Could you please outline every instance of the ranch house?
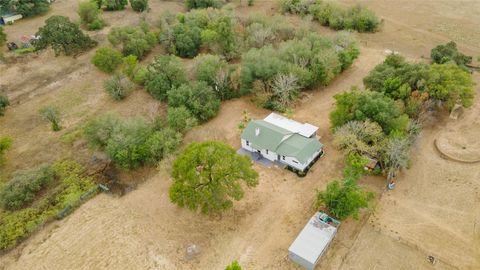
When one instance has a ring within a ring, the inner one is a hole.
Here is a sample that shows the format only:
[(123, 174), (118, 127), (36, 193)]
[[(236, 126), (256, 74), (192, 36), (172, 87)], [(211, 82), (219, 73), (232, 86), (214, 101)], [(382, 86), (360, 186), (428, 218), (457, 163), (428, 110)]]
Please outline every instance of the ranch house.
[(257, 153), (262, 157), (274, 162), (285, 164), (295, 171), (306, 172), (310, 167), (323, 153), (323, 146), (316, 137), (317, 127), (307, 123), (303, 124), (274, 113), (272, 113), (262, 120), (253, 120), (248, 123), (241, 136), (241, 144), (242, 148), (253, 153)]

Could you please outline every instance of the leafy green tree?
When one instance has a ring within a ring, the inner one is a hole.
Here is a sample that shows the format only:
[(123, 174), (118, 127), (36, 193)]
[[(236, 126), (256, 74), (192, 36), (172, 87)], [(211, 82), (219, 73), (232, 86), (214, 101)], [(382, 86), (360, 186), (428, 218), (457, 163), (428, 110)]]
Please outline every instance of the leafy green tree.
[(102, 71), (107, 73), (111, 73), (123, 62), (122, 55), (118, 50), (111, 48), (107, 47), (104, 47), (97, 49), (91, 61), (96, 67)]
[(215, 80), (219, 71), (222, 69), (226, 68), (228, 63), (224, 60), (219, 57), (221, 56), (208, 54), (204, 55), (203, 54), (195, 57), (195, 77), (197, 80), (204, 81), (208, 84), (213, 87), (215, 86)]
[(209, 52), (221, 55), (227, 59), (231, 59), (237, 55), (238, 42), (237, 38), (238, 34), (234, 30), (238, 24), (231, 14), (225, 11), (216, 9), (204, 9), (200, 10), (193, 10), (187, 13), (178, 15), (176, 20), (169, 19), (167, 14), (161, 21), (162, 34), (160, 36), (160, 40), (170, 53), (183, 57), (187, 57), (191, 58), (197, 55), (201, 47), (208, 49)]
[(429, 76), (427, 80), (427, 92), (431, 98), (442, 101), (448, 109), (452, 109), (454, 105), (458, 103), (466, 107), (472, 106), (475, 93), (473, 88), (474, 84), (470, 74), (461, 68), (453, 64), (443, 64), (445, 65), (432, 64), (429, 71)]
[(114, 128), (105, 148), (105, 151), (108, 157), (112, 159), (113, 162), (123, 168), (129, 169), (138, 167), (144, 164), (149, 158), (150, 153), (145, 143), (149, 138), (152, 133), (152, 128), (147, 122), (140, 118), (133, 118), (122, 122)]
[(107, 146), (109, 140), (112, 136), (116, 127), (122, 124), (122, 119), (116, 114), (110, 113), (106, 113), (95, 118), (91, 120), (87, 123), (83, 129), (83, 134), (86, 139), (89, 143), (91, 147), (96, 148), (103, 148)]
[(183, 84), (177, 88), (171, 89), (168, 93), (168, 105), (174, 107), (185, 106), (200, 122), (204, 122), (216, 116), (220, 108), (220, 101), (211, 87), (202, 81), (195, 82), (188, 84)]
[(40, 190), (53, 180), (54, 175), (49, 164), (44, 164), (30, 170), (17, 171), (13, 174), (12, 178), (0, 192), (0, 205), (3, 209), (10, 210), (17, 210), (32, 202)]
[(6, 43), (7, 39), (7, 36), (5, 32), (4, 33), (4, 29), (1, 25), (0, 27), (0, 46), (2, 46)]
[(341, 68), (343, 72), (345, 70), (352, 65), (354, 60), (359, 56), (360, 52), (358, 44), (356, 40), (350, 32), (342, 31), (335, 36), (333, 41), (340, 50), (338, 53), (338, 56), (341, 63)]
[(6, 0), (2, 2), (2, 6), (3, 5), (5, 9), (13, 11), (20, 14), (25, 17), (34, 16), (44, 14), (49, 10), (49, 2), (46, 0)]
[(71, 22), (69, 18), (64, 16), (52, 16), (46, 20), (45, 26), (39, 28), (39, 29), (35, 36), (40, 36), (40, 39), (34, 41), (33, 44), (36, 50), (44, 49), (51, 45), (56, 55), (63, 53), (67, 55), (73, 55), (75, 56), (96, 46), (97, 42), (93, 40), (87, 35), (85, 35), (75, 23)]
[(122, 168), (129, 169), (133, 169), (146, 164), (153, 164), (177, 149), (181, 141), (181, 134), (169, 128), (157, 127), (141, 118), (120, 119), (116, 114), (106, 114), (90, 121), (84, 128), (84, 134), (90, 145), (104, 150), (109, 158), (117, 165)]
[(404, 119), (399, 109), (393, 100), (385, 96), (381, 93), (369, 91), (359, 91), (354, 89), (353, 91), (343, 93), (335, 95), (336, 105), (335, 110), (330, 115), (331, 122), (334, 128), (341, 126), (350, 121), (354, 120), (363, 121), (369, 119), (378, 123), (384, 131), (387, 134), (394, 130), (401, 130), (405, 128)]
[(132, 82), (127, 78), (121, 74), (116, 74), (109, 79), (107, 79), (104, 83), (104, 88), (109, 95), (115, 100), (122, 100), (128, 96), (131, 92), (132, 91), (134, 86)]
[(168, 126), (181, 133), (184, 133), (194, 127), (198, 125), (198, 121), (195, 117), (186, 107), (182, 106), (178, 107), (174, 107), (168, 108), (167, 118)]
[(0, 95), (0, 116), (3, 116), (5, 112), (7, 106), (11, 105), (10, 104), (8, 97), (3, 95)]
[(106, 10), (111, 11), (123, 10), (128, 3), (128, 0), (97, 0), (97, 4), (99, 1), (101, 4), (101, 6), (105, 6)]
[(108, 39), (112, 45), (116, 47), (120, 47), (122, 52), (124, 56), (135, 55), (138, 59), (142, 59), (150, 51), (156, 43), (156, 34), (146, 29), (139, 27), (125, 26), (127, 27), (113, 27), (108, 35)]
[(370, 200), (374, 198), (374, 193), (362, 191), (357, 185), (355, 180), (347, 179), (342, 183), (336, 180), (329, 182), (325, 191), (317, 191), (315, 206), (318, 208), (325, 206), (330, 213), (335, 217), (341, 220), (343, 220), (352, 215), (356, 220), (360, 209), (368, 207)]
[(161, 55), (155, 57), (154, 61), (147, 67), (147, 72), (146, 77), (144, 82), (146, 91), (157, 99), (164, 101), (167, 100), (167, 93), (173, 88), (179, 87), (182, 84), (187, 82), (186, 75), (185, 71), (181, 62), (179, 58), (175, 56), (169, 55)]
[(123, 63), (122, 68), (122, 72), (131, 79), (133, 80), (136, 70), (137, 72), (138, 59), (137, 57), (133, 55), (129, 55), (129, 56), (124, 57), (122, 61)]
[(219, 8), (225, 3), (221, 0), (185, 0), (185, 3), (188, 9), (202, 9), (210, 7), (215, 8)]
[(174, 25), (172, 35), (175, 41), (174, 46), (170, 47), (170, 52), (182, 57), (187, 57), (191, 58), (197, 55), (200, 48), (201, 42), (201, 29), (194, 25), (186, 25), (182, 23)]
[(446, 44), (437, 46), (431, 50), (431, 57), (433, 62), (439, 64), (444, 64), (452, 61), (461, 67), (466, 68), (466, 65), (472, 63), (472, 57), (464, 54), (458, 51), (457, 44), (453, 41), (451, 41)]
[(172, 176), (174, 180), (169, 192), (171, 201), (181, 207), (185, 207), (194, 211), (200, 209), (201, 213), (208, 214), (217, 212), (233, 207), (233, 200), (241, 200), (245, 194), (241, 184), (251, 187), (258, 185), (258, 173), (251, 168), (252, 164), (248, 157), (237, 155), (235, 151), (232, 147), (222, 142), (216, 141), (207, 141), (199, 143), (195, 142), (188, 145), (186, 149), (178, 156), (173, 165)]
[[(233, 261), (232, 264), (228, 265), (225, 269), (226, 270), (242, 270), (242, 268), (238, 262), (239, 261)], [(248, 2), (250, 3), (251, 0)], [(253, 1), (252, 2), (253, 4)]]
[(0, 166), (4, 165), (5, 163), (4, 155), (9, 148), (10, 150), (12, 143), (13, 145), (13, 139), (9, 137), (0, 137)]
[(237, 96), (231, 84), (232, 69), (225, 60), (221, 58), (217, 55), (206, 54), (195, 57), (195, 68), (194, 73), (197, 80), (206, 82), (210, 86), (213, 88), (219, 98), (223, 100), (229, 99)]
[(133, 10), (138, 12), (142, 12), (148, 9), (148, 0), (129, 0), (130, 2), (130, 4)]
[(101, 12), (101, 11), (96, 3), (91, 0), (86, 0), (79, 2), (78, 9), (78, 14), (80, 18), (81, 23), (86, 26), (87, 26), (89, 30), (96, 30), (101, 29), (105, 25), (104, 21), (100, 18)]
[(60, 121), (60, 114), (59, 110), (55, 107), (51, 106), (45, 106), (39, 110), (39, 112), (41, 116), (44, 120), (48, 121), (51, 123), (52, 129), (53, 131), (57, 131), (61, 130), (61, 127), (59, 123)]

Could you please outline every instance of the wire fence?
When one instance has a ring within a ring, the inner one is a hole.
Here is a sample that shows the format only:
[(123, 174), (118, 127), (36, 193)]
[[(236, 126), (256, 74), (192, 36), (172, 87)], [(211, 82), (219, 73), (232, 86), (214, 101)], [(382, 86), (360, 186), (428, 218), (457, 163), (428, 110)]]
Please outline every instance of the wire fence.
[(97, 194), (99, 189), (97, 185), (95, 187), (82, 194), (77, 201), (73, 201), (75, 202), (69, 204), (61, 210), (56, 214), (56, 219), (60, 220), (64, 218), (71, 213), (74, 209), (78, 207), (83, 203), (94, 196), (96, 194)]

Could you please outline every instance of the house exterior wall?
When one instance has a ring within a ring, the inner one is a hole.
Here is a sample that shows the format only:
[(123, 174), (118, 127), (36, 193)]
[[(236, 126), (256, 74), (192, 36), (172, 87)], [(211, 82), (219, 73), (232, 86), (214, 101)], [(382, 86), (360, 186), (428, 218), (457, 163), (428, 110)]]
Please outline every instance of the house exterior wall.
[(322, 149), (318, 151), (304, 164), (301, 163), (293, 157), (285, 156), (285, 160), (281, 154), (279, 159), (278, 154), (272, 151), (268, 150), (268, 154), (266, 149), (256, 149), (251, 146), (251, 144), (247, 145), (247, 141), (243, 139), (241, 139), (241, 147), (251, 152), (256, 152), (260, 150), (261, 155), (272, 162), (277, 160), (282, 163), (286, 164), (298, 170), (303, 171), (304, 171), (309, 164), (317, 157)]
[(293, 252), (289, 251), (288, 255), (291, 260), (300, 265), (304, 267), (305, 269), (310, 270), (314, 270), (316, 264), (312, 264), (312, 263), (306, 260), (302, 257), (298, 255)]

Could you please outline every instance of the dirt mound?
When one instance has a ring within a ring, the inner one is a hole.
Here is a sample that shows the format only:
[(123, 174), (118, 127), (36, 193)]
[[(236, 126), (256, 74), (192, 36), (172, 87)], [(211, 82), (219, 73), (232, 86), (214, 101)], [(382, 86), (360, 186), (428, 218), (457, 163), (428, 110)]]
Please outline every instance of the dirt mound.
[(480, 133), (480, 122), (473, 125), (464, 125), (457, 128), (455, 127), (441, 132), (439, 136), (436, 140), (436, 146), (438, 150), (447, 156), (460, 161), (473, 162), (480, 161), (480, 140), (477, 138)]

